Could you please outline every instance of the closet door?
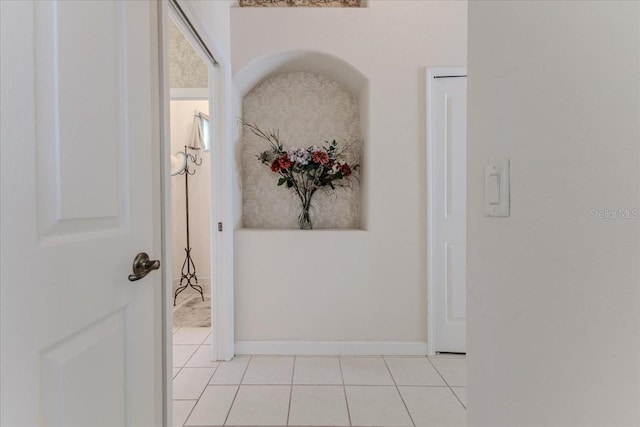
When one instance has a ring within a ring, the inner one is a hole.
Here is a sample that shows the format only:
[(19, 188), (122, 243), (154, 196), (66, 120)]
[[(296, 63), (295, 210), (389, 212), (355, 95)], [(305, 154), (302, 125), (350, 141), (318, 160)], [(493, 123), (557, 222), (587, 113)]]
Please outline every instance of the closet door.
[(430, 205), (429, 216), (430, 224), (430, 276), (434, 300), (432, 304), (435, 320), (434, 336), (430, 337), (434, 342), (432, 348), (435, 352), (466, 352), (466, 198), (467, 194), (466, 177), (467, 140), (466, 135), (466, 87), (467, 83), (466, 68), (453, 68), (431, 73), (429, 77), (430, 99), (429, 105), (430, 117), (430, 147), (429, 152), (430, 174)]

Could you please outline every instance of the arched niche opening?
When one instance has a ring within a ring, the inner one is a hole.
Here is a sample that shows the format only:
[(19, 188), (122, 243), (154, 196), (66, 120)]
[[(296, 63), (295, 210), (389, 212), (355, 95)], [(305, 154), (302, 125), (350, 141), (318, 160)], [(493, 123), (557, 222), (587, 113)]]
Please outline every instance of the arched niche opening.
[[(360, 71), (342, 59), (320, 52), (297, 51), (275, 54), (254, 61), (235, 74), (234, 81), (242, 100), (241, 114), (245, 120), (255, 123), (264, 130), (278, 130), (285, 148), (324, 145), (326, 141), (336, 140), (340, 146), (352, 144), (348, 156), (359, 161), (360, 167), (358, 179), (352, 179), (349, 188), (317, 192), (313, 199), (312, 217), (315, 229), (366, 229), (368, 215), (367, 164), (367, 143), (369, 136), (369, 81)], [(269, 146), (245, 128), (241, 136), (240, 158), (242, 173), (242, 226), (246, 229), (296, 229), (300, 206), (294, 193), (276, 185), (279, 177), (257, 160), (256, 155)]]

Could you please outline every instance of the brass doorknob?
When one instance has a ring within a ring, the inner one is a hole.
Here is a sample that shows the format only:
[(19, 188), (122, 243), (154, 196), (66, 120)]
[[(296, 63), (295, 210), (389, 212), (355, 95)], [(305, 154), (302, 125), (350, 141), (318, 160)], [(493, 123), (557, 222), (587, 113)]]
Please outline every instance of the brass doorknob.
[(131, 281), (136, 281), (141, 279), (145, 277), (151, 271), (159, 269), (161, 264), (159, 260), (150, 260), (148, 254), (143, 252), (139, 252), (136, 256), (133, 263), (133, 274), (129, 275), (128, 278)]

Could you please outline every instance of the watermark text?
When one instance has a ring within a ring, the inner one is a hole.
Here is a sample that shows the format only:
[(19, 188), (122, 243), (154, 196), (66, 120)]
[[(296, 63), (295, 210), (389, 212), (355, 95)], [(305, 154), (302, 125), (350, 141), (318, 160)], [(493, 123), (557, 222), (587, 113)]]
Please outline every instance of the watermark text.
[(610, 220), (623, 219), (640, 219), (640, 209), (591, 209), (587, 212), (592, 219), (600, 219)]

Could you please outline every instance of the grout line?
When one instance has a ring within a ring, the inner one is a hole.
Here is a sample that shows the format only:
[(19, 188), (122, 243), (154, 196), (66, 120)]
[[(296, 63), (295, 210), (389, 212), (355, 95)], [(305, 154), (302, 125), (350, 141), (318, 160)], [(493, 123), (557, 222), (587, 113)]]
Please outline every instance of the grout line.
[(339, 366), (341, 375), (343, 391), (345, 399), (346, 407), (348, 416), (349, 426), (353, 426), (352, 422), (349, 407), (349, 405), (346, 392), (346, 388), (344, 380), (343, 369), (342, 371), (341, 357), (338, 357)]
[(382, 355), (382, 359), (391, 377), (397, 392), (400, 397), (412, 423), (414, 427), (416, 426), (415, 422), (410, 412), (402, 394), (401, 394), (395, 379), (386, 360), (387, 359), (383, 356)]
[[(458, 396), (452, 388), (452, 387), (440, 372), (436, 366), (431, 359), (427, 356), (425, 356), (429, 362), (433, 367), (436, 371), (456, 398), (466, 411), (466, 407)], [(466, 364), (466, 359), (465, 362)]]
[(295, 356), (294, 354), (293, 368), (291, 376), (290, 389), (289, 403), (287, 415), (287, 419), (286, 424), (289, 425), (290, 414), (292, 397), (293, 385), (294, 378), (295, 372), (295, 366), (297, 358), (296, 354)]
[(452, 391), (457, 399), (461, 404), (466, 411), (467, 409), (467, 408), (465, 404), (463, 403), (461, 399), (453, 389), (453, 387), (464, 388), (465, 388), (466, 391), (466, 385), (465, 387), (459, 386), (454, 386), (450, 387), (452, 389)]
[[(183, 426), (184, 427), (187, 425), (187, 422), (193, 412), (193, 411), (199, 402), (199, 401), (209, 385), (209, 383), (215, 372), (215, 368), (209, 377), (205, 386), (197, 399), (195, 403), (189, 412), (189, 413), (185, 419)], [(207, 369), (205, 368), (198, 368), (201, 369)]]
[[(262, 383), (258, 384), (250, 383), (244, 383), (240, 385), (255, 387), (271, 387), (278, 386), (282, 387), (292, 385), (288, 383)], [(384, 385), (378, 384), (346, 384), (346, 386), (359, 387), (372, 387), (385, 388), (395, 387), (395, 384), (388, 384)], [(292, 384), (297, 387), (338, 387), (344, 384)], [(448, 386), (445, 385), (439, 386), (429, 385), (431, 386), (415, 385), (399, 385), (405, 387), (431, 387), (435, 388), (439, 387), (443, 388)], [(219, 383), (215, 384), (208, 384), (214, 386), (221, 386), (238, 385), (238, 383)], [(201, 367), (184, 367), (187, 369), (206, 369)], [(455, 387), (464, 387), (462, 386), (452, 386)], [(208, 368), (212, 370), (217, 368)]]
[(194, 402), (194, 403), (191, 409), (185, 418), (183, 424), (182, 422), (181, 427), (185, 427), (187, 422), (187, 421), (198, 402), (198, 400), (190, 399), (175, 399), (171, 401), (173, 402), (171, 403), (178, 402)]
[(240, 387), (243, 381), (249, 366), (253, 357), (254, 356), (250, 356), (239, 383), (235, 394), (230, 406), (229, 407), (227, 414), (223, 423), (222, 424), (223, 426), (226, 425), (227, 421), (232, 409), (236, 399), (239, 392)]
[[(201, 345), (197, 345), (197, 347), (193, 353), (189, 356), (183, 365), (182, 368), (187, 367), (188, 362), (192, 359), (199, 349)], [(187, 344), (190, 345), (195, 345), (193, 344)]]
[[(178, 370), (172, 377), (172, 381), (178, 376), (181, 371), (183, 367), (172, 367), (172, 369), (178, 369)], [(172, 395), (172, 399), (173, 401), (173, 397)]]

